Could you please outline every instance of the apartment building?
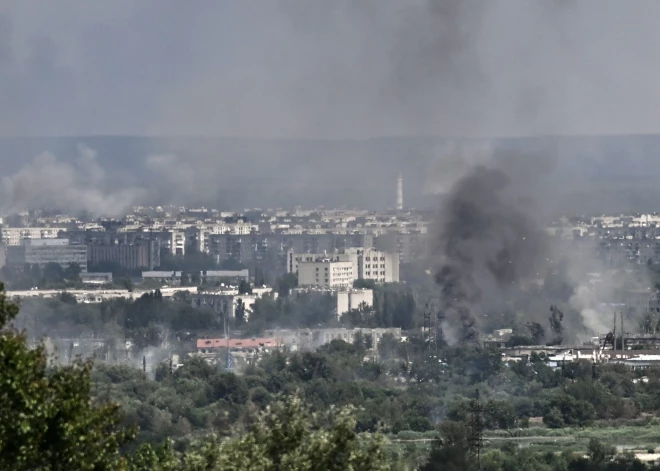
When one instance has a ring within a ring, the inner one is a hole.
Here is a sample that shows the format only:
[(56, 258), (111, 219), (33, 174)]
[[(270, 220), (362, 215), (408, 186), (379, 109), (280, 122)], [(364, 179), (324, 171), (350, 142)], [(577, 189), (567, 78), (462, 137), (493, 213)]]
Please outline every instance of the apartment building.
[(11, 266), (38, 265), (42, 267), (50, 263), (55, 263), (65, 268), (72, 264), (76, 264), (80, 267), (82, 272), (87, 272), (87, 247), (84, 245), (70, 245), (67, 239), (28, 239), (23, 241), (21, 245), (17, 246), (7, 246), (6, 259), (7, 264)]
[(325, 253), (316, 254), (312, 253), (297, 253), (293, 250), (289, 250), (287, 254), (287, 273), (297, 273), (300, 279), (300, 270), (299, 268), (302, 263), (309, 263), (321, 259), (325, 259), (337, 262), (348, 262), (352, 264), (354, 280), (362, 279), (369, 280), (373, 280), (378, 283), (399, 282), (399, 254), (384, 252), (371, 248), (345, 248), (333, 252), (329, 254)]
[(335, 261), (328, 259), (319, 259), (315, 261), (306, 261), (298, 263), (298, 283), (302, 286), (313, 286), (333, 288), (347, 288), (352, 287), (354, 279), (354, 266), (353, 262), (347, 261)]
[(3, 227), (1, 231), (1, 238), (3, 243), (7, 246), (20, 246), (23, 240), (48, 239), (57, 239), (60, 232), (66, 232), (67, 229), (63, 227)]
[(367, 280), (371, 280), (381, 283), (399, 282), (399, 254), (384, 252), (374, 249), (363, 249), (358, 255), (358, 274), (357, 279)]

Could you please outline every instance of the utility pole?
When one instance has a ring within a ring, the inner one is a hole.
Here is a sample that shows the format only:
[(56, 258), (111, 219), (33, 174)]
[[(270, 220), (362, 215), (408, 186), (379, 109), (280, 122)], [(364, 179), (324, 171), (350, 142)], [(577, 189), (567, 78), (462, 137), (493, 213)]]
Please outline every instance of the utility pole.
[(625, 337), (624, 324), (623, 313), (622, 311), (620, 315), (621, 335), (621, 349), (622, 353), (624, 352), (625, 348)]
[(146, 375), (146, 356), (143, 356), (143, 371)]

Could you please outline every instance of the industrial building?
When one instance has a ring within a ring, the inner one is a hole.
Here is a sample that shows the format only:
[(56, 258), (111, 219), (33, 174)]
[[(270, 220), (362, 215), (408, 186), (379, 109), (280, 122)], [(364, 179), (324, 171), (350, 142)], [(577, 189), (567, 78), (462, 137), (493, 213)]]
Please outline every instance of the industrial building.
[(115, 263), (124, 268), (129, 269), (134, 269), (147, 268), (151, 270), (160, 265), (160, 247), (157, 240), (138, 240), (136, 243), (128, 245), (124, 244), (92, 244), (88, 246), (87, 254), (87, 258), (90, 265), (96, 265), (103, 262)]
[(50, 263), (55, 263), (66, 269), (72, 264), (77, 264), (83, 273), (87, 271), (87, 247), (83, 245), (71, 245), (67, 239), (24, 239), (21, 244), (17, 246), (13, 245), (6, 248), (6, 259), (7, 265), (12, 266), (38, 265), (42, 268)]

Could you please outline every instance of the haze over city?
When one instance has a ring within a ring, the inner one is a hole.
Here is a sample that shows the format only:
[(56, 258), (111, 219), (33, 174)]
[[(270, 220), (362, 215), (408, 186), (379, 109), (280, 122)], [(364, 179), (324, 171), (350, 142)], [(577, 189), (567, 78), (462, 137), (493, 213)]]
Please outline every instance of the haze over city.
[(203, 0), (188, 2), (167, 0), (4, 0), (0, 4), (0, 359), (0, 469), (197, 470), (305, 470), (580, 471), (660, 471), (660, 185), (660, 64), (654, 50), (660, 42), (660, 2), (649, 0)]

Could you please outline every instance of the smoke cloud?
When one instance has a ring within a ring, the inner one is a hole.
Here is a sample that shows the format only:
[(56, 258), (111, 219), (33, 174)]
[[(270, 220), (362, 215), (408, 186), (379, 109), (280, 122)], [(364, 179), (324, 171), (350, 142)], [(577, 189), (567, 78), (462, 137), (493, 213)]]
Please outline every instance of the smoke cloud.
[(495, 153), (488, 165), (478, 165), (455, 183), (447, 197), (439, 216), (436, 229), (436, 253), (440, 261), (440, 266), (436, 274), (436, 281), (441, 288), (443, 311), (448, 327), (460, 342), (477, 342), (479, 335), (479, 319), (488, 311), (499, 305), (513, 292), (539, 272), (541, 263), (547, 260), (549, 244), (541, 222), (535, 213), (538, 208), (531, 193), (527, 191), (528, 185), (522, 184), (513, 167), (518, 164), (529, 166), (529, 159), (519, 156), (505, 158)]
[(7, 0), (0, 7), (0, 76), (2, 80), (0, 126), (3, 135), (153, 134), (299, 138), (364, 138), (386, 135), (503, 136), (541, 134), (611, 134), (656, 132), (660, 118), (659, 65), (648, 56), (648, 45), (659, 42), (660, 3), (650, 0), (623, 2), (616, 0), (551, 1), (543, 0), (368, 0), (356, 2), (350, 0), (198, 1), (191, 5), (171, 0), (92, 2), (65, 0), (31, 9), (21, 0)]
[(107, 183), (105, 170), (97, 163), (96, 151), (80, 143), (77, 158), (71, 162), (61, 160), (51, 153), (46, 152), (36, 156), (32, 161), (24, 166), (15, 174), (0, 179), (1, 210), (5, 214), (17, 211), (45, 207), (78, 211), (86, 211), (96, 215), (114, 216), (122, 214), (144, 195), (144, 191), (136, 188), (118, 188)]

